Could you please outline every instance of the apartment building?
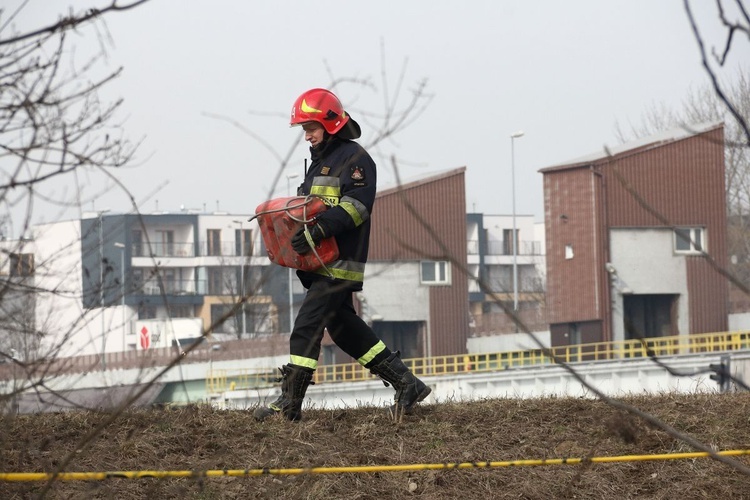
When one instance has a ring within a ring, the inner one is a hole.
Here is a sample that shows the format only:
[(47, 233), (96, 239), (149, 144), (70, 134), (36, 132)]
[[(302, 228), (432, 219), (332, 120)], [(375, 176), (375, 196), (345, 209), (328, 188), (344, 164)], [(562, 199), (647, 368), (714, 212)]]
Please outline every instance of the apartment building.
[(723, 123), (708, 123), (677, 128), (542, 170), (544, 181), (548, 313), (553, 345), (559, 345), (726, 331), (729, 312), (728, 281), (721, 271), (728, 264)]
[[(289, 275), (268, 264), (258, 235), (247, 221), (248, 215), (188, 213), (122, 214), (100, 212), (85, 214), (82, 219), (34, 226), (32, 235), (35, 261), (34, 278), (37, 292), (35, 316), (38, 330), (44, 333), (43, 354), (57, 352), (64, 357), (163, 347), (195, 341), (205, 331), (240, 339), (243, 335), (289, 331), (289, 315), (279, 313), (289, 308)], [(249, 297), (244, 307), (237, 305), (241, 296)]]
[(487, 336), (518, 332), (518, 327), (505, 310), (511, 310), (533, 331), (546, 330), (545, 291), (544, 224), (535, 222), (533, 215), (520, 214), (512, 215), (490, 215), (470, 212), (467, 216), (467, 264), (470, 275), (469, 292), (472, 336)]

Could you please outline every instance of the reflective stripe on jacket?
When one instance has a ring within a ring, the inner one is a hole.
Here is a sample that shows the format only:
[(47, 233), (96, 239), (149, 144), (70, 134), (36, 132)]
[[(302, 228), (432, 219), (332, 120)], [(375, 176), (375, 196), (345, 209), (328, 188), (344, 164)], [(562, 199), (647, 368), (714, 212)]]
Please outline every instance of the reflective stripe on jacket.
[(312, 194), (321, 197), (330, 208), (316, 217), (327, 235), (335, 237), (339, 248), (339, 259), (313, 273), (297, 272), (301, 279), (318, 279), (322, 276), (353, 282), (355, 289), (361, 289), (368, 252), (370, 228), (370, 216), (376, 195), (376, 166), (369, 154), (358, 144), (352, 141), (340, 139), (334, 136), (317, 156), (313, 150), (313, 159), (298, 195)]

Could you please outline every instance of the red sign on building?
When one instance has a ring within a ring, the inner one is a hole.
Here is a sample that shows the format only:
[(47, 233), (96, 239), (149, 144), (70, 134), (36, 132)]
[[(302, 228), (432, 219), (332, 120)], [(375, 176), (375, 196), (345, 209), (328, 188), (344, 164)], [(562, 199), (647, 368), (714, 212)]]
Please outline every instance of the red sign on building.
[(150, 333), (148, 329), (144, 326), (141, 330), (140, 333), (140, 344), (141, 346), (144, 350), (149, 348), (151, 343)]

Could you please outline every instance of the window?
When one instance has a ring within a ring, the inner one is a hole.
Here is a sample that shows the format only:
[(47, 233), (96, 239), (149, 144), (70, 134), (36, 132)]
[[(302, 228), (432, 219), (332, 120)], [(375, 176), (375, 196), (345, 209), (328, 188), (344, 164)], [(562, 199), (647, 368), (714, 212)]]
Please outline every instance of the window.
[(572, 244), (566, 244), (565, 249), (565, 253), (564, 255), (566, 260), (569, 260), (574, 258), (574, 252)]
[(141, 304), (138, 308), (138, 320), (149, 319), (153, 319), (157, 318), (157, 312), (156, 307), (149, 305)]
[(232, 307), (234, 306), (222, 304), (212, 304), (210, 309), (211, 313), (211, 322), (214, 328), (213, 332), (218, 333), (237, 334), (241, 328), (241, 317), (239, 311), (235, 312), (235, 314), (231, 314)]
[(178, 285), (179, 285), (177, 277), (176, 270), (172, 268), (164, 268), (162, 272), (162, 279), (164, 290), (166, 294), (175, 294), (178, 290)]
[[(214, 333), (223, 333), (234, 334), (240, 339), (243, 328), (247, 331), (243, 333), (249, 333), (252, 335), (260, 333), (274, 333), (274, 328), (273, 319), (271, 314), (271, 310), (268, 304), (246, 304), (245, 311), (245, 322), (242, 321), (242, 308), (228, 304), (212, 304), (210, 309), (211, 313), (211, 321), (214, 326)], [(233, 314), (232, 309), (236, 309)]]
[(241, 230), (237, 229), (235, 232), (235, 255), (240, 256), (252, 256), (252, 237), (251, 230)]
[(704, 236), (705, 232), (702, 228), (676, 228), (674, 232), (674, 248), (676, 253), (702, 253), (705, 248)]
[[(263, 295), (268, 294), (267, 290), (271, 289), (272, 291), (274, 285), (265, 273), (264, 269), (261, 267), (246, 266), (245, 273), (246, 280), (245, 283), (245, 287), (246, 291), (250, 290), (253, 295)], [(305, 290), (298, 279), (293, 279), (293, 293), (304, 293)]]
[(505, 292), (512, 290), (513, 282), (512, 266), (508, 265), (487, 265), (487, 274), (486, 281), (492, 291), (497, 292)]
[(131, 231), (132, 247), (133, 256), (139, 257), (143, 256), (142, 231), (135, 229)]
[(215, 229), (207, 229), (207, 256), (218, 256), (222, 255), (221, 250), (221, 230)]
[(208, 295), (224, 295), (224, 279), (223, 272), (221, 268), (208, 268)]
[(158, 239), (156, 243), (157, 247), (155, 252), (156, 256), (175, 256), (174, 247), (174, 231), (170, 230), (158, 230), (156, 231)]
[(252, 291), (249, 285), (248, 267), (244, 265), (235, 268), (233, 280), (234, 288), (233, 293), (238, 296), (252, 295)]
[(141, 291), (144, 285), (144, 274), (142, 268), (132, 268), (130, 278), (130, 290), (135, 291)]
[[(503, 255), (513, 255), (513, 239), (514, 231), (511, 229), (503, 229)], [(518, 239), (518, 230), (515, 231), (516, 253), (517, 255), (519, 252)]]
[(321, 351), (322, 365), (330, 365), (335, 364), (336, 357), (335, 354), (335, 345), (326, 345), (321, 347)]
[(450, 285), (450, 267), (448, 262), (444, 261), (425, 261), (421, 263), (421, 283), (429, 285)]
[(189, 305), (183, 305), (171, 304), (170, 307), (170, 313), (172, 318), (190, 318), (194, 317), (194, 313), (193, 306)]
[(273, 317), (269, 304), (263, 303), (251, 303), (246, 305), (245, 313), (246, 321), (246, 327), (250, 333), (261, 333), (265, 334), (274, 333)]

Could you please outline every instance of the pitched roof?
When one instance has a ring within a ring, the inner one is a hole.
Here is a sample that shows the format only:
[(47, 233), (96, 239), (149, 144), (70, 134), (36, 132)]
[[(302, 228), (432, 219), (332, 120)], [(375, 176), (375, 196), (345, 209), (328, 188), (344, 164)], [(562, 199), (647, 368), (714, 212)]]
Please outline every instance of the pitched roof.
[(454, 169), (453, 169), (425, 177), (421, 177), (415, 180), (399, 183), (395, 185), (388, 185), (382, 189), (378, 189), (377, 197), (387, 196), (402, 190), (407, 190), (450, 177), (464, 173), (467, 167), (459, 167)]
[(700, 124), (684, 125), (611, 147), (604, 146), (602, 150), (558, 164), (540, 169), (540, 173), (584, 167), (628, 153), (659, 147), (707, 132), (723, 126), (723, 122), (709, 122)]

